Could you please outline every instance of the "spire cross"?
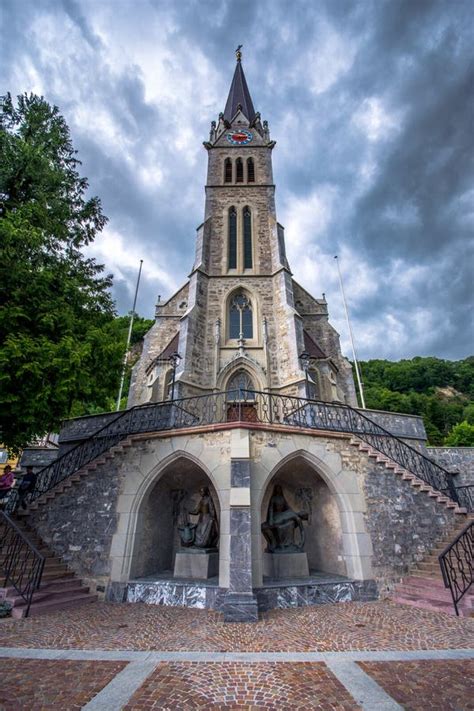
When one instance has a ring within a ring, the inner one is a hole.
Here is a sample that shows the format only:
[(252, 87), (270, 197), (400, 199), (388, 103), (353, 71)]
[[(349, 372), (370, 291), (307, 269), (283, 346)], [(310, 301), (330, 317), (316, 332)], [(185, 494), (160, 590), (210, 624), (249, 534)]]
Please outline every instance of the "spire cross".
[(236, 50), (235, 49), (237, 62), (240, 62), (242, 57), (242, 53), (241, 50), (243, 46), (244, 45), (238, 45), (237, 49)]

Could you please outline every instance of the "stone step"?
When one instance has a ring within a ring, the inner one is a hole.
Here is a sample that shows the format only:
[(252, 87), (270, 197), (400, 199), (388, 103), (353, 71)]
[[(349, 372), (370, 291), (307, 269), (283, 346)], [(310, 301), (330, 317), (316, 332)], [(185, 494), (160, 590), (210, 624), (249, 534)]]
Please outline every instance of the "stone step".
[[(76, 581), (74, 581), (75, 585), (71, 585), (66, 588), (62, 586), (50, 586), (47, 588), (39, 590), (33, 594), (32, 604), (36, 604), (40, 602), (68, 599), (90, 593), (89, 592), (89, 588), (84, 586)], [(25, 600), (15, 590), (15, 594), (11, 594), (3, 598), (7, 601), (14, 607), (23, 606), (25, 605)]]
[(415, 607), (432, 611), (445, 613), (451, 615), (455, 615), (454, 605), (443, 602), (426, 600), (415, 596), (399, 595), (395, 594), (391, 599), (395, 602)]
[(397, 585), (395, 594), (399, 597), (405, 596), (432, 601), (446, 602), (447, 603), (452, 604), (452, 597), (449, 589), (436, 587), (431, 588), (423, 585), (419, 586), (411, 584), (405, 585)]
[[(50, 590), (56, 591), (69, 589), (82, 584), (82, 579), (77, 579), (74, 577), (69, 577), (67, 578), (53, 578), (46, 580), (42, 580), (38, 592), (47, 592)], [(17, 592), (13, 585), (5, 588), (0, 588), (0, 599), (5, 599), (6, 597), (15, 596)]]
[[(44, 614), (58, 610), (92, 603), (97, 600), (97, 595), (89, 593), (73, 595), (69, 597), (65, 596), (59, 599), (40, 601), (31, 605), (29, 613), (30, 617)], [(17, 618), (21, 618), (25, 616), (26, 610), (26, 604), (12, 608), (12, 617)]]

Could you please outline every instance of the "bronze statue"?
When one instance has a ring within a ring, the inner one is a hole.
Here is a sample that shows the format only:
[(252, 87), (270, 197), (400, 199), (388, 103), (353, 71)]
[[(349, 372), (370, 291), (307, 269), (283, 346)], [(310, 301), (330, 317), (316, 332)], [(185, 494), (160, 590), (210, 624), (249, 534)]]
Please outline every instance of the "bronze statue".
[[(208, 487), (204, 486), (199, 489), (200, 499), (195, 509), (190, 511), (184, 511), (181, 522), (178, 526), (182, 546), (187, 548), (206, 549), (216, 548), (218, 543), (219, 535), (218, 524), (215, 506), (209, 491)], [(187, 515), (198, 516), (198, 523), (190, 523)]]
[[(296, 512), (291, 509), (283, 493), (282, 486), (277, 484), (274, 488), (268, 507), (267, 519), (261, 526), (262, 533), (267, 541), (267, 551), (271, 553), (296, 552), (302, 552), (305, 541), (305, 533), (303, 525), (303, 521), (308, 519), (308, 512)], [(299, 541), (297, 542), (295, 534), (297, 529), (299, 532)]]

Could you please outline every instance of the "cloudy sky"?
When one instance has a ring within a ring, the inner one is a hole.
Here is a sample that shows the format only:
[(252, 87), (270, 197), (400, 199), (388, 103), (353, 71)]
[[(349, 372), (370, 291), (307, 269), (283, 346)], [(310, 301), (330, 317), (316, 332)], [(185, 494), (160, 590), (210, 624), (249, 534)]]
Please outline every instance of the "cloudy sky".
[(272, 138), (277, 141), (274, 157), (278, 220), (285, 225), (288, 256), (295, 278), (315, 295), (327, 294), (331, 320), (341, 334), (344, 351), (351, 355), (333, 255), (339, 255), (359, 357), (395, 359), (425, 354), (457, 359), (473, 353), (472, 299), (474, 198), (473, 161), (473, 0), (80, 0), (0, 0), (1, 32), (0, 66), (4, 93), (36, 92), (59, 106), (69, 125), (93, 194), (99, 195), (110, 222), (93, 247), (93, 253), (115, 276), (115, 295), (120, 314), (130, 310), (139, 259), (145, 260), (137, 311), (151, 318), (158, 293), (165, 299), (185, 281), (193, 262), (195, 229), (203, 219), (206, 154), (201, 142), (208, 138), (210, 122), (223, 110), (235, 65), (234, 48), (243, 43), (243, 64), (255, 107), (270, 124)]

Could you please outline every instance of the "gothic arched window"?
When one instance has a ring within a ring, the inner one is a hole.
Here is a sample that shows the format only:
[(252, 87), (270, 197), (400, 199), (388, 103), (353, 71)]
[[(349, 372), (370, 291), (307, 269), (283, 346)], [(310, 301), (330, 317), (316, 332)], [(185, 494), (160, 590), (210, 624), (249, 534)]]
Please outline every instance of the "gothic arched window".
[(244, 391), (255, 391), (255, 386), (249, 374), (244, 369), (239, 370), (229, 379), (226, 390), (228, 396), (228, 400), (235, 400), (248, 399), (249, 393)]
[(234, 206), (229, 209), (228, 220), (228, 269), (237, 269), (237, 214)]
[(248, 206), (243, 209), (243, 234), (244, 256), (244, 269), (248, 269), (252, 268), (252, 235), (251, 212)]
[(248, 158), (247, 161), (247, 182), (255, 182), (255, 170), (253, 158)]
[(244, 292), (236, 292), (230, 300), (228, 317), (229, 321), (229, 339), (253, 339), (253, 327), (252, 304)]
[(227, 183), (231, 183), (232, 181), (232, 162), (230, 158), (226, 158), (224, 164), (224, 182)]
[(236, 163), (236, 182), (240, 183), (243, 182), (243, 163), (241, 158), (237, 158)]

